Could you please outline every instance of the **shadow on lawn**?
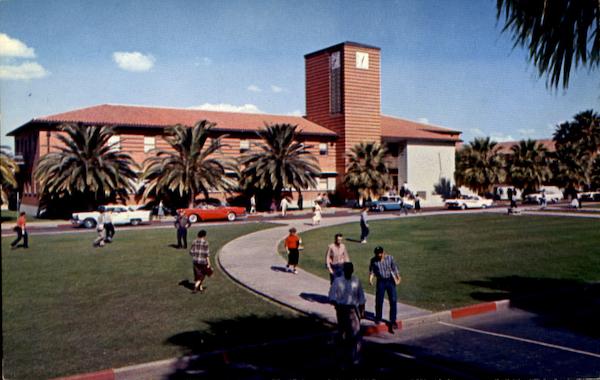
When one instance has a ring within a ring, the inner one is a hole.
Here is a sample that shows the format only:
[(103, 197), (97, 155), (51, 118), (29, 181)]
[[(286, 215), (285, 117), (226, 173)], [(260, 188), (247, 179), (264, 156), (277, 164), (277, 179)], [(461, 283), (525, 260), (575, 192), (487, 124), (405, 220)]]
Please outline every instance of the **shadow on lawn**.
[(335, 331), (310, 317), (285, 318), (276, 316), (265, 318), (252, 316), (230, 320), (208, 321), (210, 327), (207, 332), (191, 331), (178, 334), (168, 339), (166, 343), (183, 347), (183, 356), (166, 378), (173, 380), (186, 379), (324, 379), (398, 379), (401, 372), (403, 378), (440, 378), (443, 374), (413, 363), (402, 362), (393, 356), (384, 359), (385, 345), (366, 343), (363, 347), (363, 360), (361, 365), (343, 368), (340, 364), (342, 360)]
[(565, 328), (594, 337), (600, 338), (600, 326), (597, 322), (598, 315), (600, 315), (600, 283), (586, 283), (581, 281), (543, 278), (533, 278), (517, 276), (510, 276), (506, 277), (494, 277), (481, 281), (469, 281), (464, 283), (493, 290), (487, 292), (483, 291), (471, 293), (472, 298), (483, 301), (492, 301), (502, 299), (510, 299), (510, 306), (534, 313), (538, 315), (539, 322), (546, 326), (553, 327)]

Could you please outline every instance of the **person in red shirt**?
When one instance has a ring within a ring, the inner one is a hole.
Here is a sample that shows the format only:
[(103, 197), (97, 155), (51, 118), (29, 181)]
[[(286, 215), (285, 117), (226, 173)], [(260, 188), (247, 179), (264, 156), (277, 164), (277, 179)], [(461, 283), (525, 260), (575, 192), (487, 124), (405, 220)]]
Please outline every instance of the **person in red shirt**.
[(285, 240), (285, 245), (288, 255), (288, 263), (286, 267), (288, 271), (296, 274), (298, 273), (297, 268), (299, 261), (299, 254), (300, 248), (302, 243), (300, 238), (298, 237), (296, 228), (292, 227), (289, 231), (289, 235)]
[(26, 228), (26, 216), (25, 212), (21, 212), (17, 220), (17, 225), (15, 226), (15, 230), (17, 233), (17, 237), (11, 244), (11, 248), (16, 248), (17, 244), (23, 239), (23, 248), (28, 248), (28, 234)]

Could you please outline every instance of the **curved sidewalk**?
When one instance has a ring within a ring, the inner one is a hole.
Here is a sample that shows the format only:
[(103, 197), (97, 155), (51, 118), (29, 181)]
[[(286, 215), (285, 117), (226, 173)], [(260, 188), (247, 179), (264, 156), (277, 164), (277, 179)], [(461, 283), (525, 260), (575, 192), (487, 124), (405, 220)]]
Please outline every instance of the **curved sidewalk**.
[[(219, 263), (224, 271), (236, 281), (251, 290), (276, 302), (292, 308), (306, 314), (320, 318), (332, 323), (336, 322), (335, 310), (328, 302), (329, 281), (301, 269), (297, 275), (285, 272), (286, 261), (278, 254), (277, 249), (279, 242), (287, 236), (290, 227), (296, 227), (299, 233), (316, 228), (326, 227), (353, 222), (358, 223), (358, 215), (354, 216), (332, 217), (323, 219), (320, 226), (309, 225), (310, 219), (288, 221), (282, 220), (284, 226), (256, 232), (236, 239), (223, 246), (218, 256)], [(428, 315), (429, 311), (400, 303), (397, 304), (398, 320)], [(382, 215), (370, 216), (370, 221), (385, 219), (404, 218), (412, 216)], [(367, 293), (367, 312), (374, 313), (375, 297)], [(387, 318), (389, 314), (387, 301), (384, 305), (383, 317)], [(322, 243), (324, 253), (329, 241)], [(352, 260), (352, 250), (349, 253)], [(438, 213), (426, 213), (432, 215)]]

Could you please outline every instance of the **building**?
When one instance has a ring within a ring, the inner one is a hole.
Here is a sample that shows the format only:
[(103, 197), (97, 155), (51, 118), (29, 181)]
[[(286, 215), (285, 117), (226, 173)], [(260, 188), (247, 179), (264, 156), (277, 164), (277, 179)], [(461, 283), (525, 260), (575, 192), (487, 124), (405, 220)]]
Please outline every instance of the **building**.
[(251, 148), (257, 139), (256, 132), (266, 124), (287, 123), (299, 125), (301, 139), (310, 145), (323, 171), (317, 189), (306, 189), (304, 197), (309, 200), (319, 192), (327, 191), (332, 192), (341, 188), (350, 147), (361, 141), (381, 141), (387, 143), (390, 153), (387, 161), (397, 188), (406, 182), (410, 189), (419, 193), (425, 204), (439, 202), (440, 198), (435, 195), (434, 186), (443, 178), (453, 180), (456, 143), (460, 142), (460, 131), (411, 121), (381, 114), (380, 48), (352, 42), (345, 42), (305, 55), (306, 79), (306, 116), (302, 117), (262, 114), (219, 112), (185, 109), (120, 105), (99, 105), (58, 114), (34, 118), (10, 133), (15, 139), (15, 152), (24, 156), (22, 208), (28, 212), (35, 212), (38, 202), (36, 185), (32, 179), (32, 172), (40, 157), (53, 150), (57, 142), (58, 126), (64, 123), (82, 123), (86, 125), (109, 125), (115, 128), (114, 140), (140, 164), (153, 148), (169, 148), (162, 136), (166, 127), (176, 124), (191, 125), (203, 119), (216, 123), (214, 131), (217, 135), (226, 134), (224, 154), (235, 157)]

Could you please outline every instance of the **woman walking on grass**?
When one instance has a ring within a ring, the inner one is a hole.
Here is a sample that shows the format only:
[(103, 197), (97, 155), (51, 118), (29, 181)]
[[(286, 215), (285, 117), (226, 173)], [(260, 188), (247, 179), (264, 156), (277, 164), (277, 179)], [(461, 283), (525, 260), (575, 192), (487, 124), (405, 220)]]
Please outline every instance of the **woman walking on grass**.
[(206, 238), (207, 232), (204, 230), (200, 230), (197, 235), (197, 239), (195, 239), (189, 252), (193, 259), (193, 267), (195, 284), (192, 293), (202, 292), (204, 291), (203, 284), (206, 277), (212, 275), (213, 271), (210, 262), (209, 244)]

